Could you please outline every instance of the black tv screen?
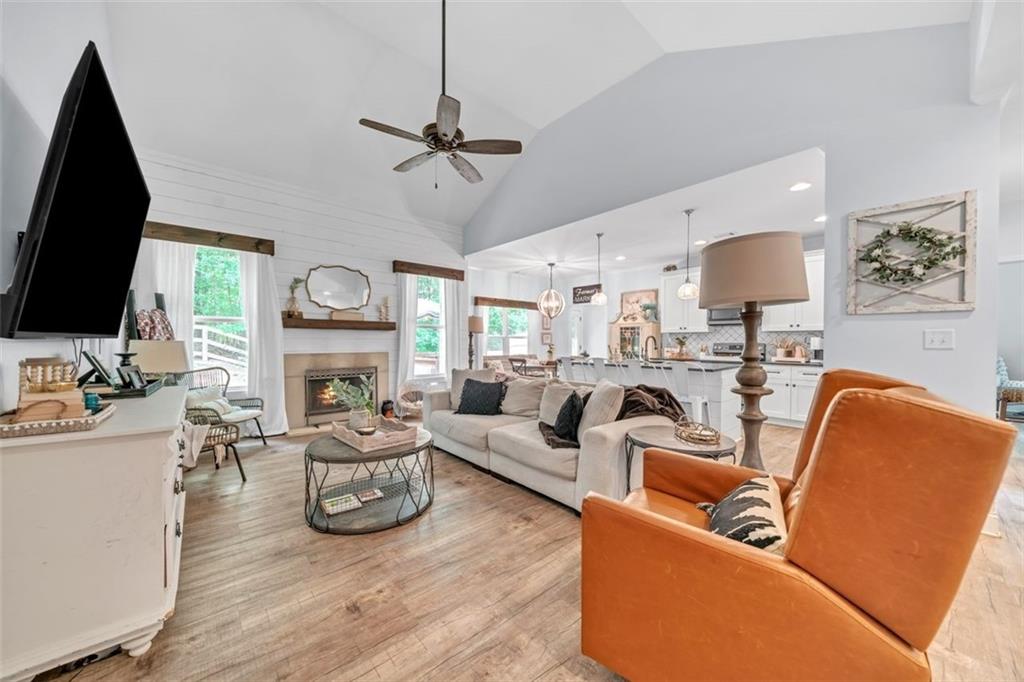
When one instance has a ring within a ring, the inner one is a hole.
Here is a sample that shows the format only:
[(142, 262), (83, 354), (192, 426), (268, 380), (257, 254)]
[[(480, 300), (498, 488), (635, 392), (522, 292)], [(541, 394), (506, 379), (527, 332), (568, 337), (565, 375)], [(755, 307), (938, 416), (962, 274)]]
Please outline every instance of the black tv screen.
[(3, 331), (7, 337), (117, 337), (151, 198), (95, 45), (88, 43), (64, 95), (44, 163), (11, 285), (3, 298)]

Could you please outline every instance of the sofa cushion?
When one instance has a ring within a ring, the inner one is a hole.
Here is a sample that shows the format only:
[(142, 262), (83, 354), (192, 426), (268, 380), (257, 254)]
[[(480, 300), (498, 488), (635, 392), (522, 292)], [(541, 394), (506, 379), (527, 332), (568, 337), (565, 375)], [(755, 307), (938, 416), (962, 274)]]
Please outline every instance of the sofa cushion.
[(556, 380), (547, 383), (544, 389), (539, 409), (539, 420), (549, 425), (554, 426), (558, 413), (565, 401), (574, 390), (574, 386), (568, 383)]
[(452, 369), (450, 392), (450, 401), (452, 410), (458, 410), (464, 383), (467, 378), (471, 378), (478, 381), (489, 382), (494, 382), (496, 374), (494, 369), (481, 369), (477, 370), (469, 369)]
[(488, 449), (488, 433), (493, 429), (527, 420), (527, 418), (511, 415), (470, 415), (458, 414), (451, 410), (439, 410), (431, 413), (428, 430), (436, 432), (462, 444), (482, 451)]
[(457, 411), (458, 414), (491, 415), (497, 415), (501, 413), (501, 405), (506, 385), (500, 382), (482, 382), (468, 377), (463, 384), (463, 389)]
[(591, 428), (615, 421), (622, 406), (624, 395), (624, 390), (623, 386), (601, 379), (590, 394), (579, 425), (578, 439), (582, 439), (583, 432)]
[(566, 448), (552, 449), (547, 446), (535, 420), (531, 420), (491, 430), (488, 436), (488, 442), (492, 451), (533, 469), (567, 480), (575, 480), (580, 449), (576, 448)]
[(502, 413), (534, 418), (538, 417), (542, 398), (547, 381), (543, 380), (514, 379), (506, 384), (506, 393), (501, 405)]

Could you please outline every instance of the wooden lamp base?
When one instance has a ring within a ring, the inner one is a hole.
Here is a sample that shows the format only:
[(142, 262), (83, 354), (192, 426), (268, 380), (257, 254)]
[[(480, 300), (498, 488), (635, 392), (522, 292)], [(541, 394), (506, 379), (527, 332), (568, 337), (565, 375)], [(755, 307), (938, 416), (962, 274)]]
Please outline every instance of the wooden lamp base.
[(760, 363), (760, 356), (758, 348), (758, 329), (763, 315), (756, 302), (747, 302), (742, 305), (741, 317), (745, 334), (745, 342), (742, 354), (743, 364), (736, 374), (736, 379), (739, 386), (731, 389), (735, 393), (741, 395), (743, 402), (743, 411), (736, 416), (742, 421), (743, 435), (743, 452), (740, 465), (754, 469), (764, 470), (759, 443), (760, 427), (767, 418), (760, 408), (761, 397), (774, 393), (772, 389), (765, 387), (767, 375)]

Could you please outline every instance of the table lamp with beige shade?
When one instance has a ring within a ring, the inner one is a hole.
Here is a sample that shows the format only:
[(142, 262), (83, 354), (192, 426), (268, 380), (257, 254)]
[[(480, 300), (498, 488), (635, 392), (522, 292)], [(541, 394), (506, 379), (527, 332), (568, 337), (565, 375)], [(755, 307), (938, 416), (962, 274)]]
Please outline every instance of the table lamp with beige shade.
[(733, 308), (741, 306), (741, 319), (746, 333), (742, 355), (743, 363), (736, 375), (738, 386), (731, 389), (743, 398), (743, 411), (737, 415), (742, 422), (744, 443), (741, 465), (764, 470), (759, 444), (761, 425), (766, 419), (760, 408), (761, 398), (774, 392), (765, 386), (767, 375), (760, 363), (758, 344), (758, 330), (762, 316), (761, 307), (807, 301), (809, 297), (802, 243), (799, 232), (773, 231), (738, 236), (711, 243), (702, 251), (699, 307), (703, 309)]
[(474, 364), (474, 335), (479, 334), (484, 332), (484, 323), (483, 316), (469, 316), (468, 321), (469, 342), (468, 349), (468, 368), (473, 370)]

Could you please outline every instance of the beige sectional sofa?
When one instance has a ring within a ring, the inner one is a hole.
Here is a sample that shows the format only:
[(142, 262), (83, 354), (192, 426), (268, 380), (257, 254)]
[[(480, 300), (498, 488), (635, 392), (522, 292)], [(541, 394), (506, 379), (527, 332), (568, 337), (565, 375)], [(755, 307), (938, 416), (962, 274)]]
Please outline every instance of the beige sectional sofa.
[[(489, 416), (456, 413), (452, 408), (452, 394), (448, 391), (437, 391), (426, 394), (423, 404), (423, 424), (433, 435), (436, 446), (481, 468), (509, 479), (579, 511), (586, 492), (593, 491), (620, 500), (626, 495), (625, 436), (630, 429), (653, 424), (672, 424), (671, 419), (659, 416), (645, 416), (593, 426), (580, 434), (580, 448), (548, 448), (538, 425), (539, 417), (504, 414)], [(641, 457), (636, 456), (633, 463), (632, 481), (640, 481)], [(589, 385), (573, 384), (582, 388)]]

